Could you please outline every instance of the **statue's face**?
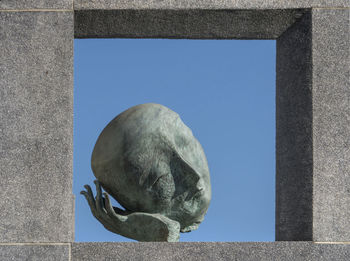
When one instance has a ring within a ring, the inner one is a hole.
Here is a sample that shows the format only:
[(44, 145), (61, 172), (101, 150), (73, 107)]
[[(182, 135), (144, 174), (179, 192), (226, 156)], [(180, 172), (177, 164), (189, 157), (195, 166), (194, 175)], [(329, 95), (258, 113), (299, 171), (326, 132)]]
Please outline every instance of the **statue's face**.
[[(143, 146), (137, 142), (128, 147), (130, 153), (125, 153), (121, 164), (123, 165), (112, 169), (122, 169), (117, 178), (118, 182), (114, 191), (118, 191), (118, 194), (109, 191), (124, 207), (132, 211), (162, 214), (174, 220), (178, 221), (181, 225), (181, 229), (185, 230), (190, 226), (196, 227), (202, 221), (209, 206), (211, 195), (210, 176), (205, 157), (201, 150), (195, 150), (199, 143), (194, 138), (192, 143), (186, 145), (186, 147), (197, 160), (200, 156), (202, 160), (201, 168), (195, 168), (183, 158), (188, 154), (185, 150), (180, 149), (176, 150), (166, 145), (158, 139), (160, 137), (149, 137), (142, 139), (143, 142), (150, 139), (153, 143), (147, 145), (148, 151), (139, 149)], [(187, 160), (193, 161), (190, 157), (186, 157)], [(198, 151), (200, 155), (193, 155)], [(183, 153), (181, 157), (179, 153)]]
[(132, 212), (159, 213), (179, 222), (183, 231), (195, 229), (202, 220), (209, 206), (211, 195), (211, 189), (208, 165), (202, 147), (194, 137), (190, 129), (184, 124), (176, 113), (163, 106), (155, 104), (147, 104), (133, 107), (115, 118), (102, 132), (95, 146), (92, 158), (92, 165), (95, 176), (101, 183), (105, 190), (117, 200), (123, 207)]
[[(211, 191), (209, 171), (197, 172), (187, 163), (177, 155), (173, 155), (170, 164), (157, 164), (159, 174), (156, 175), (156, 180), (149, 191), (147, 189), (149, 197), (142, 197), (153, 202), (152, 206), (157, 206), (152, 211), (163, 214), (171, 219), (179, 221), (183, 230), (191, 226), (197, 227), (201, 223), (208, 208), (211, 198)], [(153, 175), (149, 175), (151, 180)]]
[(179, 178), (183, 181), (175, 185), (176, 189), (180, 191), (183, 190), (181, 194), (176, 192), (172, 201), (172, 213), (168, 217), (179, 221), (183, 230), (190, 226), (194, 226), (196, 227), (201, 223), (208, 208), (211, 198), (211, 190), (209, 178), (209, 173), (198, 173), (191, 171), (185, 171), (180, 173), (180, 177)]

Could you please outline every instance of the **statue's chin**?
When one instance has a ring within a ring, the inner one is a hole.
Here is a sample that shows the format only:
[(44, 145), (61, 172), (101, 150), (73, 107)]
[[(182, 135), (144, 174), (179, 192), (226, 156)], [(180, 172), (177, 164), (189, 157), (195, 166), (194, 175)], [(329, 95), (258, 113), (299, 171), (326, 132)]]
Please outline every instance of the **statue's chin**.
[(185, 233), (190, 232), (194, 230), (198, 229), (200, 222), (196, 222), (191, 225), (186, 227), (185, 227), (180, 230), (181, 233)]
[(184, 233), (192, 231), (197, 229), (204, 218), (204, 214), (205, 214), (208, 207), (204, 198), (196, 199), (186, 201), (176, 202), (176, 204), (173, 204), (170, 213), (164, 213), (167, 217), (171, 219), (179, 222), (181, 226), (181, 230), (180, 231)]

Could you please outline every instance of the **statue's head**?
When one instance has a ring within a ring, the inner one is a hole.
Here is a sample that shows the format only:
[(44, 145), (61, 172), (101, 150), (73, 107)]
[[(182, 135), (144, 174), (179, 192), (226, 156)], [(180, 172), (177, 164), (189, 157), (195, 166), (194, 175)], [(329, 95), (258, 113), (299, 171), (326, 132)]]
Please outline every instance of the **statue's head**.
[(101, 133), (97, 141), (92, 154), (92, 170), (104, 189), (122, 205), (128, 212), (140, 212), (161, 214), (180, 223), (182, 233), (195, 229), (203, 219), (211, 199), (211, 189), (209, 171), (207, 161), (201, 145), (193, 135), (191, 130), (184, 124), (177, 113), (161, 105), (152, 103), (135, 106), (125, 111), (112, 120)]

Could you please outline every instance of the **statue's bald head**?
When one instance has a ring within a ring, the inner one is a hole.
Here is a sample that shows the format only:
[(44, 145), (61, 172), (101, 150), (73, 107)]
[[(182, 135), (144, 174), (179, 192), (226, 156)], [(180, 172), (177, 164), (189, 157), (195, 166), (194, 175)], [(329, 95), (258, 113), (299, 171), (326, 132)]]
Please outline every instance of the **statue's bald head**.
[(92, 156), (92, 168), (95, 175), (106, 191), (110, 194), (125, 208), (130, 211), (136, 212), (159, 213), (177, 221), (181, 224), (181, 229), (185, 231), (193, 229), (202, 221), (210, 203), (211, 193), (209, 170), (203, 149), (190, 130), (181, 120), (178, 114), (160, 104), (142, 104), (131, 108), (125, 111), (112, 120), (101, 133), (96, 143)]

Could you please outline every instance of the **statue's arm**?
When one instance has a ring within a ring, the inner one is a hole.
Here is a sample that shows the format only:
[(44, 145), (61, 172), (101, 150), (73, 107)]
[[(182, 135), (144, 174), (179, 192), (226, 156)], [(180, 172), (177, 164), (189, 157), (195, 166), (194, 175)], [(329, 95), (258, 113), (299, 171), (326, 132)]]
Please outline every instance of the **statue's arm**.
[(113, 207), (111, 204), (108, 194), (104, 192), (103, 195), (100, 183), (96, 179), (95, 183), (96, 187), (96, 198), (95, 198), (89, 185), (84, 186), (87, 191), (81, 191), (81, 194), (84, 195), (87, 200), (93, 215), (106, 229), (117, 234), (140, 241), (162, 241), (175, 242), (179, 240), (180, 224), (176, 221), (170, 219), (160, 214), (152, 214), (140, 212), (136, 212), (129, 214), (119, 214), (124, 212), (123, 211)]

